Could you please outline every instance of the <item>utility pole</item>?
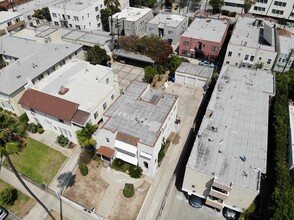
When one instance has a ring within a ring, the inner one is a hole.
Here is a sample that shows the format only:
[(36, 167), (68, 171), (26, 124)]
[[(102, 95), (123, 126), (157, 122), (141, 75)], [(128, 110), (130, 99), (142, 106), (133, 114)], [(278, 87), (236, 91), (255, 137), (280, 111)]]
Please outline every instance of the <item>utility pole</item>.
[(290, 59), (294, 52), (294, 49), (291, 49), (289, 54), (287, 58), (286, 59), (286, 63), (282, 71), (283, 74), (285, 70), (290, 60)]

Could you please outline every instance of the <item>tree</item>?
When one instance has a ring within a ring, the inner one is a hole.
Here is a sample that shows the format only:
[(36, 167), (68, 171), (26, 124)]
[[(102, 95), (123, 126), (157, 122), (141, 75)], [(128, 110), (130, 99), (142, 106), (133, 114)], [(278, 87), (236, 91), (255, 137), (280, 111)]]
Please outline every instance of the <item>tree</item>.
[(104, 0), (104, 5), (105, 5), (108, 10), (109, 8), (111, 19), (111, 30), (110, 30), (113, 37), (114, 32), (113, 34), (113, 14), (117, 12), (118, 11), (119, 11), (120, 4), (119, 0)]
[(152, 83), (153, 79), (153, 77), (157, 74), (157, 70), (151, 66), (148, 66), (144, 68), (144, 74), (145, 72), (144, 78), (144, 82), (151, 83)]
[(25, 134), (25, 126), (19, 122), (17, 118), (2, 111), (0, 111), (0, 156), (2, 157), (4, 156), (6, 160), (12, 171), (23, 186), (29, 193), (44, 209), (52, 219), (55, 219), (48, 209), (47, 208), (37, 197), (30, 189), (22, 179), (15, 168), (11, 160), (9, 155), (18, 153), (25, 144), (23, 138)]
[(3, 189), (0, 193), (0, 204), (3, 205), (13, 205), (15, 200), (17, 199), (17, 192), (15, 188), (11, 187), (7, 187)]
[(224, 0), (209, 0), (209, 4), (213, 9), (213, 13), (219, 13), (221, 9), (221, 8), (224, 4)]
[(170, 71), (171, 74), (174, 74), (176, 69), (180, 66), (182, 62), (183, 62), (181, 58), (175, 55), (174, 55), (170, 57), (168, 61), (168, 67)]
[(154, 8), (153, 7), (156, 2), (156, 0), (143, 0), (145, 1), (139, 0), (130, 0), (130, 5), (131, 7), (136, 6), (146, 6), (150, 8)]
[(90, 49), (87, 53), (87, 61), (94, 65), (98, 64), (107, 66), (108, 61), (110, 61), (110, 56), (106, 54), (106, 50), (101, 48), (97, 45), (94, 46), (94, 47)]
[[(249, 9), (250, 11), (251, 6), (255, 4), (256, 2), (256, 0), (244, 0), (244, 12), (247, 13), (248, 13)], [(242, 10), (243, 12), (243, 9)], [(242, 15), (242, 12), (241, 13)]]
[(49, 8), (47, 7), (43, 7), (45, 8), (35, 10), (33, 15), (32, 16), (37, 18), (40, 19), (44, 19), (48, 21), (49, 22), (53, 21), (52, 20), (50, 14)]
[(85, 127), (82, 129), (76, 132), (77, 134), (78, 141), (81, 146), (84, 147), (92, 146), (96, 144), (96, 142), (92, 137), (92, 136), (97, 129), (98, 129), (98, 125), (94, 125), (87, 123)]
[(110, 31), (109, 26), (109, 21), (108, 19), (111, 14), (110, 10), (107, 8), (103, 9), (100, 10), (101, 18), (102, 27), (103, 31), (109, 32)]

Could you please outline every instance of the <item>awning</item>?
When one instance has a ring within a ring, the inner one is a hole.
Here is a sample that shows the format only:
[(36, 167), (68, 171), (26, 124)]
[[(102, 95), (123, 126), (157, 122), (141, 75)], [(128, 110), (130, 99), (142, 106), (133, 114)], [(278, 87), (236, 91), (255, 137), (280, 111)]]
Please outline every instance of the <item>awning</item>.
[(118, 151), (117, 150), (116, 157), (117, 158), (119, 158), (123, 160), (124, 161), (137, 166), (137, 161), (138, 161), (136, 157), (133, 157), (125, 154)]
[(97, 150), (97, 154), (99, 154), (109, 158), (112, 158), (114, 156), (115, 150), (109, 147), (104, 146), (100, 146), (99, 150), (98, 148)]

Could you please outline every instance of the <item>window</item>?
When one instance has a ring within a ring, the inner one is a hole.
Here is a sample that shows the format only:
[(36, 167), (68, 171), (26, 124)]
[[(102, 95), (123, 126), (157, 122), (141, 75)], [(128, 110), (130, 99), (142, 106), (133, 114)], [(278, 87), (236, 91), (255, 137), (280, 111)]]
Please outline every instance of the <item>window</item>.
[(265, 10), (265, 8), (263, 7), (254, 6), (254, 10), (256, 11), (260, 11), (264, 12)]
[(31, 15), (29, 15), (27, 16), (28, 20), (31, 20)]
[(214, 51), (218, 51), (220, 49), (218, 47), (214, 46), (212, 46), (211, 50)]
[(187, 41), (183, 41), (183, 46), (189, 46), (189, 42)]
[(283, 59), (282, 61), (284, 64), (285, 60), (285, 59)]
[(103, 105), (103, 106), (104, 111), (107, 107), (107, 105), (106, 101)]
[(285, 7), (286, 6), (286, 2), (275, 1), (274, 4), (274, 5), (279, 6)]
[(230, 57), (232, 56), (232, 52), (230, 50), (228, 53), (229, 58)]
[(59, 23), (55, 21), (54, 24), (55, 26), (59, 26)]
[(91, 26), (91, 22), (89, 22), (89, 26)]
[(112, 94), (111, 97), (112, 101), (114, 98), (114, 94)]
[(238, 63), (235, 63), (235, 66), (238, 66)]
[(272, 8), (272, 13), (275, 14), (283, 15), (284, 11), (273, 9)]
[(70, 15), (67, 15), (67, 18), (70, 19), (71, 18)]
[(250, 56), (250, 61), (253, 61), (254, 60), (254, 56)]
[(248, 60), (249, 56), (250, 55), (245, 55), (245, 58), (243, 59)]
[(268, 2), (268, 0), (256, 0), (256, 2), (261, 3), (267, 4)]
[(74, 20), (77, 21), (79, 21), (79, 18), (76, 16), (74, 16)]
[(148, 169), (148, 164), (145, 160), (143, 163), (146, 169)]
[(168, 34), (173, 34), (173, 31), (168, 31)]
[(230, 64), (230, 61), (226, 61), (226, 64)]
[(99, 9), (99, 7), (95, 7), (95, 11), (98, 11)]
[(259, 57), (259, 60), (262, 60), (262, 57)]
[(84, 16), (82, 16), (82, 20), (84, 20)]
[(72, 28), (72, 24), (69, 24), (69, 27)]
[(76, 25), (76, 29), (80, 30), (81, 29), (79, 25)]
[(267, 64), (270, 64), (271, 63), (271, 59), (268, 59), (267, 62)]
[(104, 6), (101, 4), (100, 7), (101, 8)]
[(109, 78), (106, 79), (106, 84), (109, 84)]
[(109, 138), (106, 138), (106, 142), (109, 143), (110, 143), (110, 142)]
[(241, 53), (238, 53), (238, 57), (242, 56), (241, 55)]
[(10, 20), (8, 23), (7, 21), (7, 26), (11, 26), (12, 24), (12, 22)]
[(97, 15), (96, 18), (97, 21), (99, 21), (100, 17), (100, 15)]
[(100, 23), (98, 23), (97, 25), (98, 29), (100, 27)]
[(98, 116), (98, 112), (95, 112), (94, 115), (95, 120)]
[(53, 18), (54, 17), (57, 17), (56, 13), (52, 13)]
[(20, 20), (20, 18), (16, 18), (15, 21), (15, 22), (19, 22)]

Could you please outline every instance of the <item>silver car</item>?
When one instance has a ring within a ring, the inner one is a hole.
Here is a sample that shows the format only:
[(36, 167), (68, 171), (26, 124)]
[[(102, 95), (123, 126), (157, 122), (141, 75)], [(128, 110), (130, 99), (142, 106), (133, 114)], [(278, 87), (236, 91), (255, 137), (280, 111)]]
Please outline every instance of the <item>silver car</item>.
[(8, 215), (8, 211), (4, 208), (1, 206), (0, 207), (0, 220), (4, 220), (7, 216)]

